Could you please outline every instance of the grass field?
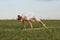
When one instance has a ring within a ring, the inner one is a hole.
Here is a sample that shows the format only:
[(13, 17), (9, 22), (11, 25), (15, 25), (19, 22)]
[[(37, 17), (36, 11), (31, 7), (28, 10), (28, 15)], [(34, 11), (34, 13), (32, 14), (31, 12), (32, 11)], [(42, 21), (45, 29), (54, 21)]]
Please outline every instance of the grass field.
[(47, 25), (47, 29), (46, 29), (40, 25), (39, 24), (38, 22), (33, 23), (34, 28), (31, 30), (30, 29), (29, 24), (26, 23), (27, 29), (28, 30), (24, 30), (23, 28), (23, 24), (22, 23), (17, 21), (18, 20), (0, 20), (0, 40), (60, 40), (60, 20), (43, 20), (43, 22)]

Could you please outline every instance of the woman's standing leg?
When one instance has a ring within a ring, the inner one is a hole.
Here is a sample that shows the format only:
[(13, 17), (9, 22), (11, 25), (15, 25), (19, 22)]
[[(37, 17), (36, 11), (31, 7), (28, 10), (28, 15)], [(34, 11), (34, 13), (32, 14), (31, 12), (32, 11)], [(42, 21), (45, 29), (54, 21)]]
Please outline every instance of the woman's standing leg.
[(33, 27), (32, 22), (30, 21), (27, 22), (29, 23), (31, 30)]
[(23, 19), (23, 23), (22, 21), (24, 29), (26, 30), (26, 26), (24, 21)]

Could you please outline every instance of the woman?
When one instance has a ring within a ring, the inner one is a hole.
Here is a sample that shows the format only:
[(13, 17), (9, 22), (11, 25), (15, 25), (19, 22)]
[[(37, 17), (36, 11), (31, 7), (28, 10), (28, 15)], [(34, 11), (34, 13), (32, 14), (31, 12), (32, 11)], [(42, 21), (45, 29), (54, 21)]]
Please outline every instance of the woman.
[(18, 15), (18, 21), (23, 23), (24, 27), (25, 31), (26, 30), (26, 26), (24, 22), (25, 21), (29, 23), (31, 30), (33, 28), (32, 23), (33, 22), (37, 21), (38, 22), (45, 28), (46, 28), (46, 25), (39, 19), (33, 18), (29, 18), (26, 16), (22, 16)]

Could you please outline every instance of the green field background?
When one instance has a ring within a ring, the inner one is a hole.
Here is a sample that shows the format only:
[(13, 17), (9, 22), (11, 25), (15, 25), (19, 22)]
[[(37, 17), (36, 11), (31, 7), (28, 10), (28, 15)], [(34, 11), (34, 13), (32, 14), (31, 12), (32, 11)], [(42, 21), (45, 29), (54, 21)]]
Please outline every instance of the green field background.
[(25, 31), (23, 28), (23, 24), (22, 23), (17, 21), (18, 20), (0, 20), (0, 40), (60, 40), (60, 20), (41, 20), (46, 24), (47, 28), (48, 29), (46, 29), (39, 24), (38, 22), (34, 22), (33, 25), (33, 29), (31, 31), (30, 26), (27, 22), (25, 22), (27, 27), (27, 29)]

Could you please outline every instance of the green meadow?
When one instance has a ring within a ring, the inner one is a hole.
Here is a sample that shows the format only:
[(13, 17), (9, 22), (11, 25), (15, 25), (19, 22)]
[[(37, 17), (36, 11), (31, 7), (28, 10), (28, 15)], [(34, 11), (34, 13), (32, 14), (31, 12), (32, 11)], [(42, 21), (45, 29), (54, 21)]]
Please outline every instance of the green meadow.
[(25, 31), (23, 28), (23, 24), (22, 23), (17, 21), (18, 20), (0, 20), (0, 40), (60, 40), (60, 20), (41, 20), (46, 24), (47, 28), (42, 27), (38, 22), (34, 22), (33, 25), (33, 29), (31, 31), (30, 26), (27, 22), (25, 22), (27, 27), (27, 28)]

